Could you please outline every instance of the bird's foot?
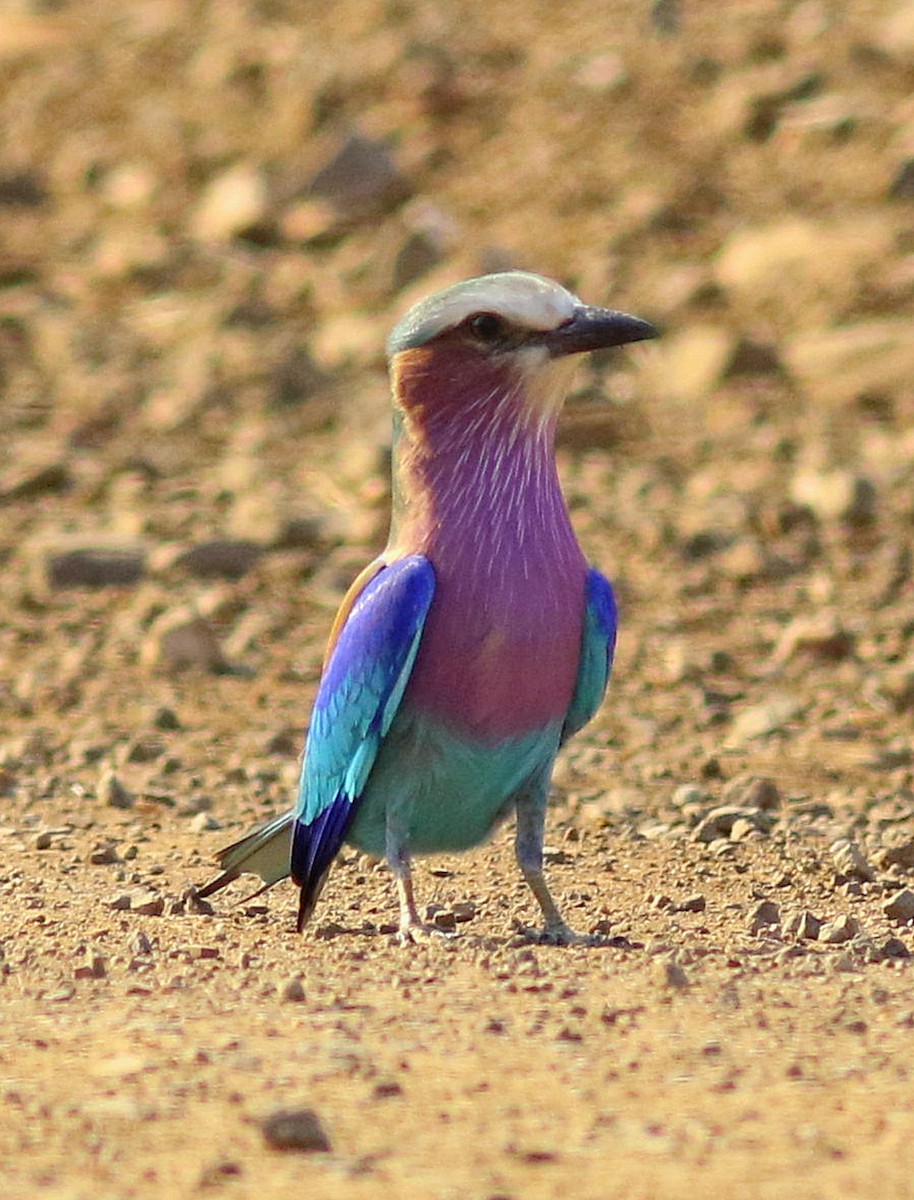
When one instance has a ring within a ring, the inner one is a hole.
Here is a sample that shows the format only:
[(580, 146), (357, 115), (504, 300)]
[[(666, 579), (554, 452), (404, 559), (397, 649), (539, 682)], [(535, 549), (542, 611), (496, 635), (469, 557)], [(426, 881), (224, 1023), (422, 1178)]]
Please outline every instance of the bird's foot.
[(525, 941), (538, 945), (553, 946), (593, 946), (602, 944), (606, 940), (597, 935), (590, 935), (578, 934), (562, 921), (550, 923), (541, 929), (530, 927), (517, 922), (516, 929)]
[(426, 944), (455, 938), (454, 932), (417, 920), (401, 922), (397, 935), (397, 941), (402, 945)]

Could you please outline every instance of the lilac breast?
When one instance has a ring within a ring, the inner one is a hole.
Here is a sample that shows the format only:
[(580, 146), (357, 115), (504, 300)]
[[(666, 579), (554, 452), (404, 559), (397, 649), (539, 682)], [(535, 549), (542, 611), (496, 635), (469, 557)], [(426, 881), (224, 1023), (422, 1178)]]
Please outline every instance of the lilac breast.
[(433, 428), (425, 445), (408, 447), (400, 465), (409, 511), (396, 541), (403, 550), (426, 554), (436, 570), (436, 590), (405, 700), (469, 735), (490, 741), (522, 735), (564, 718), (575, 686), (581, 647), (587, 564), (573, 532), (555, 468), (552, 426), (520, 427), (507, 399), (500, 405), (490, 402), (489, 423), (474, 422), (464, 438), (451, 422), (442, 441), (435, 445)]
[(564, 718), (574, 689), (580, 653), (584, 599), (584, 570), (570, 572), (560, 581), (564, 602), (560, 608), (551, 601), (559, 591), (554, 582), (548, 600), (534, 579), (525, 585), (524, 594), (512, 594), (480, 584), (471, 587), (438, 568), (439, 583), (405, 699), (456, 729), (488, 741), (520, 736)]

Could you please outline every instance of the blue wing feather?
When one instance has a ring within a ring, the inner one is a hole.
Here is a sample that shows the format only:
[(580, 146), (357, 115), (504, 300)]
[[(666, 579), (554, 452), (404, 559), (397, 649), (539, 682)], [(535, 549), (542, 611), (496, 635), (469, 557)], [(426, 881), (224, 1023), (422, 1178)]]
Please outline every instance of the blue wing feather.
[(371, 578), (355, 602), (339, 634), (323, 673), (311, 720), (292, 835), (291, 874), (302, 889), (298, 924), (302, 925), (312, 909), (329, 866), (341, 846), (374, 763), (380, 745), (397, 712), (412, 669), (435, 588), (434, 569), (425, 557), (413, 554), (387, 566)]
[(575, 689), (562, 729), (562, 743), (582, 728), (592, 719), (602, 701), (610, 676), (615, 645), (617, 625), (617, 608), (610, 582), (598, 571), (592, 567), (587, 576), (585, 618), (580, 661)]

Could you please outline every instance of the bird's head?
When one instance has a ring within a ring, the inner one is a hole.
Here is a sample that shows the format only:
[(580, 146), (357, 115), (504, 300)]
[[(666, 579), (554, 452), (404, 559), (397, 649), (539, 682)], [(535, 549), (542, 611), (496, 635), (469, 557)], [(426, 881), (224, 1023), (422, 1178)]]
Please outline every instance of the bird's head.
[(623, 345), (657, 336), (657, 331), (648, 322), (621, 312), (585, 304), (559, 284), (528, 272), (510, 271), (473, 278), (434, 294), (413, 307), (394, 328), (387, 342), (396, 404), (407, 418), (425, 427), (439, 419), (450, 423), (462, 413), (480, 420), (486, 407), (510, 404), (514, 420), (528, 419), (537, 429), (556, 418), (567, 393), (576, 357), (582, 352)]

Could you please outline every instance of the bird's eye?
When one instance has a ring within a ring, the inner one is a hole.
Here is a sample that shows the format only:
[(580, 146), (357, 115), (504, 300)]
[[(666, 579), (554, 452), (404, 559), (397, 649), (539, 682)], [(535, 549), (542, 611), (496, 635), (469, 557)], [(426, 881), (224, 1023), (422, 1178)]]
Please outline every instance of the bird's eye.
[(470, 332), (478, 341), (488, 344), (492, 344), (496, 342), (505, 334), (506, 324), (502, 318), (493, 312), (481, 312), (470, 317), (466, 323)]

